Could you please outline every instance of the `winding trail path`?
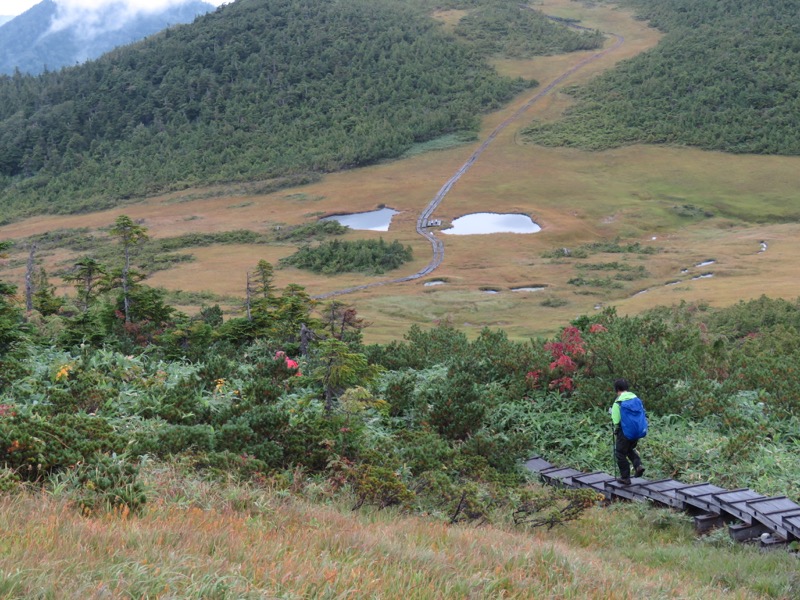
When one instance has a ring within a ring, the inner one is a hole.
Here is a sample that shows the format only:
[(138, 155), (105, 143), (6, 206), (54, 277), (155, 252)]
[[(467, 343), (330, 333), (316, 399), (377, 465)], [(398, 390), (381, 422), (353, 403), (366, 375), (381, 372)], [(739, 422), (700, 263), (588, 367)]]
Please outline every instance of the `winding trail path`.
[[(420, 214), (416, 223), (416, 232), (427, 239), (432, 245), (432, 259), (425, 267), (413, 274), (404, 277), (374, 282), (312, 296), (315, 299), (323, 299), (351, 293), (375, 287), (415, 280), (430, 274), (440, 266), (444, 257), (444, 243), (426, 226), (432, 215), (453, 187), (470, 169), (499, 134), (524, 113), (535, 103), (550, 93), (553, 89), (579, 70), (621, 47), (625, 40), (623, 36), (611, 33), (607, 33), (616, 40), (612, 45), (580, 61), (564, 72), (540, 90), (510, 116), (498, 125), (487, 138), (443, 186)], [(574, 28), (587, 29), (578, 25)]]

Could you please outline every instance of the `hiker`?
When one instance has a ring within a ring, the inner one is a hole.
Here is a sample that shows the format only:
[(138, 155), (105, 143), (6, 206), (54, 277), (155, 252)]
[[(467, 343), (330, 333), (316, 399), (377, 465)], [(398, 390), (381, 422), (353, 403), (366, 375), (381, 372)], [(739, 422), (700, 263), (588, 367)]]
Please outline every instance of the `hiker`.
[(301, 373), (299, 369), (299, 364), (294, 360), (288, 357), (284, 351), (278, 350), (275, 355), (276, 360), (285, 359), (285, 364), (288, 369), (296, 370), (295, 376), (301, 376)]
[(615, 480), (624, 485), (631, 485), (631, 464), (632, 462), (635, 477), (641, 477), (645, 471), (639, 455), (636, 450), (638, 440), (645, 436), (647, 432), (647, 420), (642, 402), (636, 395), (629, 391), (629, 383), (624, 379), (619, 379), (614, 382), (616, 397), (610, 409), (615, 438), (614, 453), (619, 470), (619, 477)]

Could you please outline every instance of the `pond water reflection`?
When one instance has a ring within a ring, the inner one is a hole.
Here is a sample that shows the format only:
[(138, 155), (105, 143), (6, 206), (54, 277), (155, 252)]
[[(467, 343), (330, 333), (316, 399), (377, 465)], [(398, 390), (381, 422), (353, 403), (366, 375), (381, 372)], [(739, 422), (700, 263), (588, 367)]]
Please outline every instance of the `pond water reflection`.
[(503, 233), (534, 233), (540, 231), (541, 227), (534, 222), (528, 215), (520, 214), (474, 213), (454, 219), (450, 228), (441, 230), (443, 234), (460, 235)]
[(336, 215), (322, 218), (321, 221), (336, 221), (355, 230), (388, 231), (393, 216), (400, 212), (387, 207), (367, 212)]

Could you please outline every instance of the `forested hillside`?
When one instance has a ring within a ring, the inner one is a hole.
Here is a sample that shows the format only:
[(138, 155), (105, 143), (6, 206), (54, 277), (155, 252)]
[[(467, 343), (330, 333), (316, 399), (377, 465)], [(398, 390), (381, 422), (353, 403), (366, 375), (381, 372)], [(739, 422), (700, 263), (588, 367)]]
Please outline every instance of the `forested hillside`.
[(592, 149), (601, 149), (632, 143), (683, 144), (727, 152), (795, 155), (800, 153), (800, 0), (628, 0), (639, 15), (667, 33), (657, 47), (626, 62), (573, 92), (579, 102), (561, 122), (546, 125), (536, 124), (527, 131), (529, 139), (542, 144), (575, 146)]
[(468, 44), (457, 43), (417, 4), (384, 0), (346, 2), (298, 0), (239, 0), (190, 24), (112, 53), (83, 66), (35, 78), (16, 75), (0, 79), (0, 204), (3, 220), (37, 212), (71, 212), (111, 204), (122, 198), (203, 183), (276, 177), (333, 170), (366, 164), (384, 157), (396, 156), (415, 142), (450, 132), (475, 128), (478, 113), (497, 106), (527, 84), (499, 77)]
[(142, 12), (127, 18), (120, 18), (119, 5), (107, 5), (91, 12), (79, 10), (72, 13), (62, 14), (54, 0), (43, 0), (5, 26), (0, 31), (0, 73), (12, 75), (16, 69), (23, 73), (38, 74), (45, 70), (57, 70), (65, 66), (72, 66), (97, 57), (113, 48), (140, 40), (169, 26), (191, 22), (196, 16), (214, 9), (213, 5), (196, 0), (192, 0), (160, 11)]
[(505, 56), (521, 58), (547, 54), (555, 54), (597, 48), (603, 45), (604, 37), (600, 31), (585, 32), (564, 27), (562, 22), (555, 22), (533, 8), (533, 6), (499, 0), (490, 0), (474, 4), (476, 8), (463, 17), (455, 28), (456, 34), (472, 41), (480, 48), (487, 52), (495, 53)]

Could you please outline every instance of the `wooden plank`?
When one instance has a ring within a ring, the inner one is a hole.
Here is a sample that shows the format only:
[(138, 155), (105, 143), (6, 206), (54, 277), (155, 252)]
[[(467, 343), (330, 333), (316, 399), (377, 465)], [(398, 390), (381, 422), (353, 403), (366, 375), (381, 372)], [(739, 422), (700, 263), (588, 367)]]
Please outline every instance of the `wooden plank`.
[(676, 496), (681, 499), (687, 504), (695, 507), (710, 513), (720, 513), (720, 503), (712, 495), (728, 490), (709, 483), (705, 483), (676, 490)]
[(602, 484), (607, 481), (615, 480), (614, 476), (604, 472), (599, 471), (573, 477), (573, 481), (583, 487), (590, 487), (598, 489), (604, 489)]
[(650, 486), (653, 482), (649, 480), (642, 478), (633, 477), (631, 485), (629, 486), (631, 489), (631, 493), (644, 499), (656, 502), (661, 503), (660, 494), (652, 489)]
[(574, 486), (593, 489), (605, 495), (607, 499), (611, 497), (605, 487), (605, 482), (615, 480), (615, 476), (600, 471), (573, 477), (572, 480)]
[(684, 483), (671, 479), (664, 479), (660, 480), (652, 481), (641, 485), (650, 491), (650, 497), (654, 500), (671, 507), (680, 509), (684, 509), (684, 502), (676, 496), (676, 490), (686, 486)]
[(778, 534), (785, 539), (790, 539), (795, 538), (800, 539), (800, 529), (793, 525), (791, 521), (788, 521), (783, 517), (796, 515), (796, 512), (792, 510), (775, 512), (767, 514), (757, 514), (755, 518), (760, 522), (770, 525), (774, 532)]
[(547, 482), (552, 484), (555, 483), (568, 486), (571, 486), (573, 476), (582, 474), (581, 472), (575, 469), (569, 468), (555, 468), (551, 469), (546, 469), (540, 472), (540, 474)]
[(743, 500), (749, 500), (756, 496), (764, 497), (748, 488), (740, 488), (732, 490), (728, 490), (715, 494), (715, 495), (719, 500), (727, 502), (737, 502)]
[(784, 526), (796, 539), (800, 539), (800, 514), (790, 514), (782, 516), (782, 522)]
[(700, 483), (690, 484), (686, 484), (680, 489), (685, 490), (688, 492), (692, 490), (692, 489), (699, 488), (701, 487), (710, 485), (709, 482), (704, 482)]
[(763, 524), (769, 527), (783, 538), (788, 539), (794, 535), (785, 524), (781, 515), (786, 514), (790, 514), (800, 509), (800, 507), (784, 496), (777, 496), (747, 501), (747, 503), (754, 511), (754, 519)]
[[(728, 502), (724, 504), (723, 510), (727, 513), (747, 524), (753, 524), (755, 517), (755, 510), (747, 504), (746, 500), (735, 502)], [(757, 497), (752, 499), (758, 499), (758, 495)]]
[(689, 498), (697, 497), (709, 494), (715, 494), (727, 491), (723, 488), (721, 488), (708, 482), (693, 484), (688, 485), (677, 492), (680, 495)]
[(563, 467), (552, 466), (544, 469), (542, 469), (541, 474), (546, 474), (552, 472), (563, 470)]
[(528, 459), (524, 464), (525, 467), (534, 472), (539, 472), (547, 468), (551, 468), (554, 466), (540, 456), (535, 456)]
[(765, 515), (800, 510), (800, 505), (798, 505), (785, 496), (776, 496), (748, 501), (749, 505)]
[(632, 478), (632, 485), (625, 485), (619, 482), (615, 478), (604, 483), (605, 490), (612, 495), (631, 500), (639, 501), (643, 501), (648, 498), (643, 492), (643, 488), (639, 488), (639, 484), (647, 481), (640, 478)]
[(715, 494), (721, 505), (723, 511), (740, 520), (747, 525), (753, 524), (754, 509), (749, 506), (746, 501), (764, 498), (766, 497), (747, 488), (742, 489), (732, 490)]

